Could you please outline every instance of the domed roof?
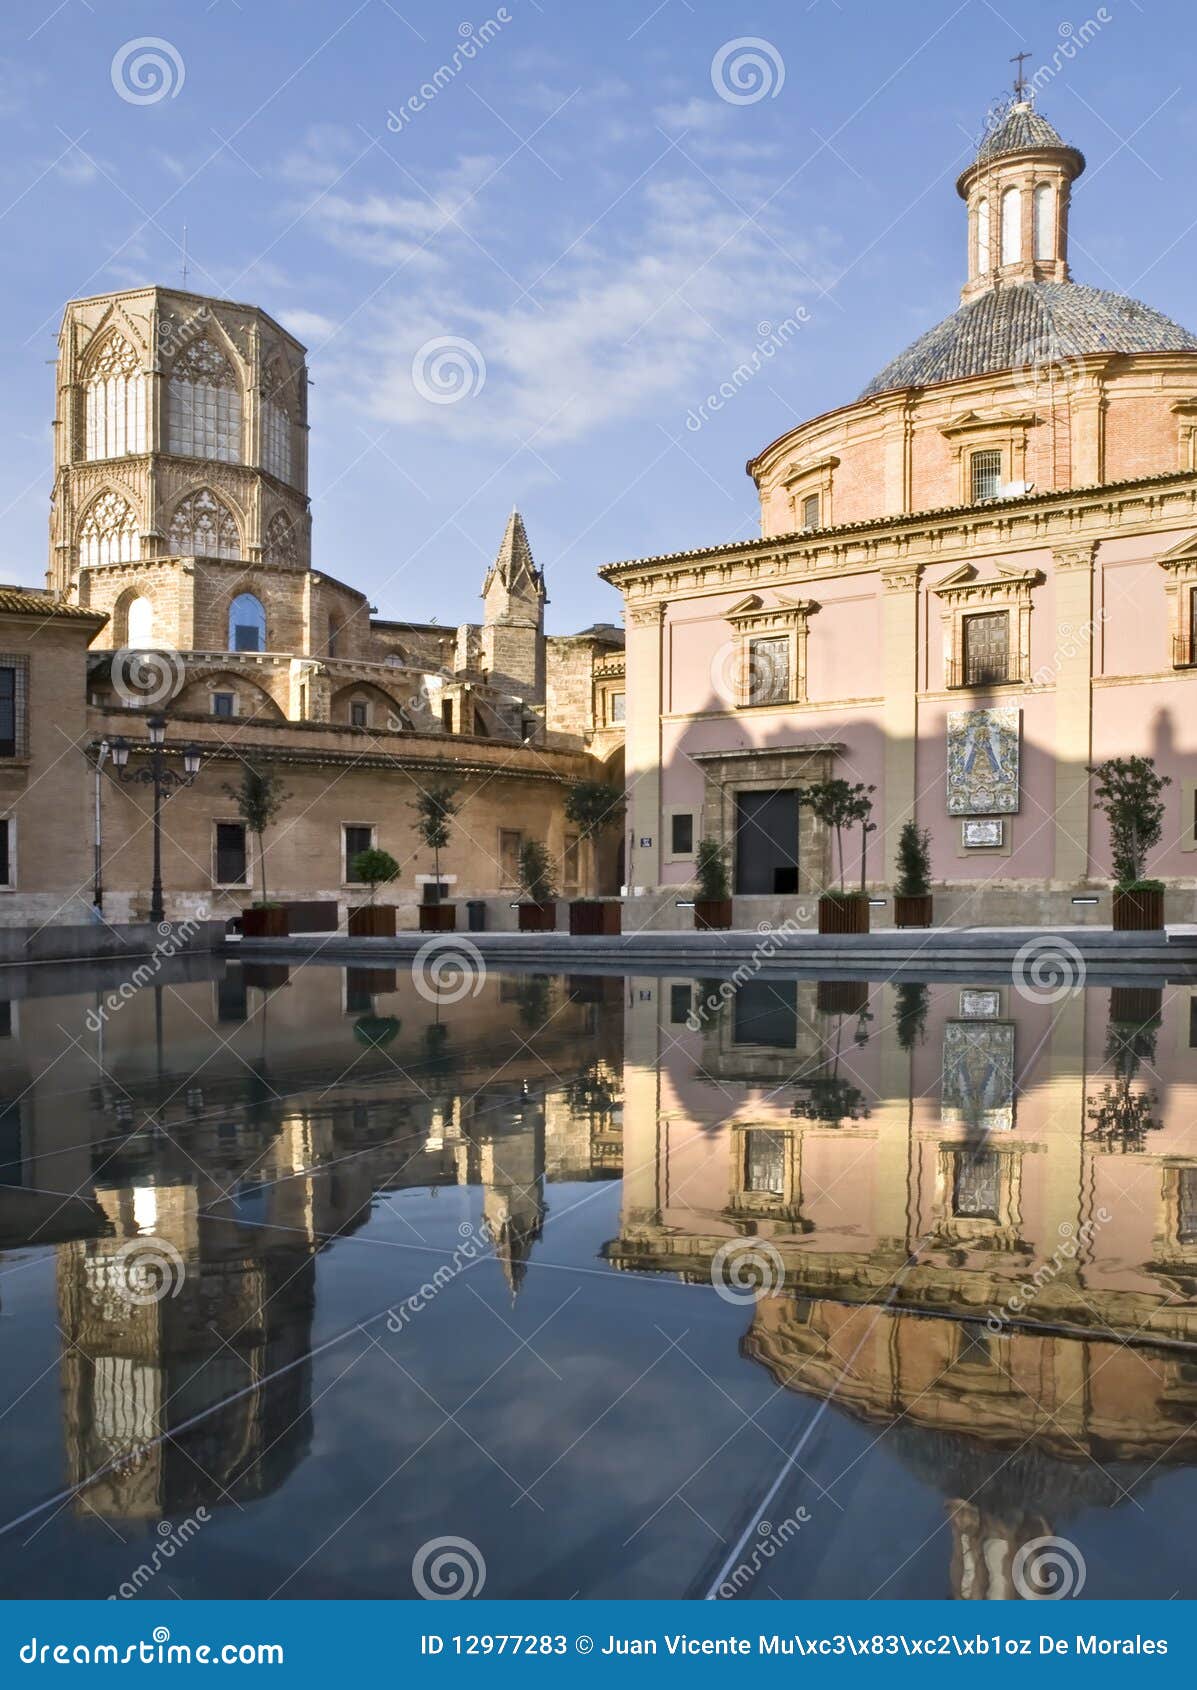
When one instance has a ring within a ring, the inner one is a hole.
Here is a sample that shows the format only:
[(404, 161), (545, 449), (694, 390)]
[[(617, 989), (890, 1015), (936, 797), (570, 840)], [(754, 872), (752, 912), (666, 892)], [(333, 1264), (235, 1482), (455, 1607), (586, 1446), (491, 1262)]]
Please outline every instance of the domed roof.
[(977, 153), (976, 163), (986, 162), (1000, 156), (1036, 148), (1063, 148), (1067, 145), (1054, 127), (1027, 102), (1021, 102), (1009, 108), (1002, 120), (982, 141)]
[(1091, 354), (1125, 354), (1197, 350), (1197, 337), (1159, 312), (1127, 296), (1071, 282), (1025, 282), (988, 289), (928, 331), (895, 358), (862, 390), (861, 399), (897, 389), (919, 387), (1018, 368), (1034, 369)]

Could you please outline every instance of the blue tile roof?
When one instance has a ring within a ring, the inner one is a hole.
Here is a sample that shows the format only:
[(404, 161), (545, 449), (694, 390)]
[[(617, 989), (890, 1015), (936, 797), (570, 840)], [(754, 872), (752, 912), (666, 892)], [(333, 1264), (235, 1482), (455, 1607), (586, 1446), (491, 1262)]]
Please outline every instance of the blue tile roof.
[(976, 162), (984, 162), (1000, 156), (1033, 148), (1048, 147), (1061, 148), (1067, 145), (1051, 124), (1028, 105), (1014, 105), (1006, 114), (1000, 123), (983, 140), (978, 150)]

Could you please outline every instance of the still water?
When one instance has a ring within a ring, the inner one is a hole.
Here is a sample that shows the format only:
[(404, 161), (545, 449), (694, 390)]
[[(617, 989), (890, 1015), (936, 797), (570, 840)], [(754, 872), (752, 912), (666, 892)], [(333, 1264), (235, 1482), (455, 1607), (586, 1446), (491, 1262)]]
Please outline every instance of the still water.
[(443, 1576), (499, 1597), (703, 1597), (1018, 1597), (1042, 1539), (1059, 1539), (1062, 1574), (1084, 1598), (1196, 1596), (1189, 1526), (1197, 1510), (1197, 986), (1093, 988), (1039, 1001), (1002, 985), (752, 981), (737, 992), (679, 978), (492, 976), (441, 993), (399, 971), (211, 964), (211, 976), (150, 985), (114, 1005), (102, 991), (0, 1004), (0, 1590), (11, 1597), (412, 1597)]

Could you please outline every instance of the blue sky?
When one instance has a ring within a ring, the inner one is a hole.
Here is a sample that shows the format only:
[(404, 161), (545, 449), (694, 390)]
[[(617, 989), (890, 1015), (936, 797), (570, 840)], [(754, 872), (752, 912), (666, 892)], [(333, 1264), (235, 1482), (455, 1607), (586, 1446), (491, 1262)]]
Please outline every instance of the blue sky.
[[(797, 0), (735, 5), (686, 0), (513, 0), (293, 2), (283, 0), (7, 0), (0, 29), (0, 229), (4, 233), (3, 578), (40, 584), (45, 566), (55, 332), (66, 298), (150, 282), (178, 284), (186, 224), (192, 288), (262, 305), (310, 347), (314, 563), (368, 590), (385, 616), (476, 620), (481, 578), (516, 502), (549, 585), (553, 632), (619, 616), (619, 598), (594, 576), (603, 562), (753, 535), (758, 517), (744, 461), (797, 421), (850, 399), (896, 351), (956, 306), (964, 262), (964, 218), (953, 184), (1021, 47), (1050, 70), (1038, 107), (1090, 161), (1074, 196), (1072, 260), (1075, 278), (1134, 294), (1197, 329), (1192, 9), (1178, 0), (1082, 0), (1069, 11), (1021, 0)], [(703, 400), (786, 321), (801, 325), (717, 414)], [(138, 85), (128, 43), (155, 37), (166, 83)], [(419, 92), (471, 32), (475, 45), (427, 100)]]

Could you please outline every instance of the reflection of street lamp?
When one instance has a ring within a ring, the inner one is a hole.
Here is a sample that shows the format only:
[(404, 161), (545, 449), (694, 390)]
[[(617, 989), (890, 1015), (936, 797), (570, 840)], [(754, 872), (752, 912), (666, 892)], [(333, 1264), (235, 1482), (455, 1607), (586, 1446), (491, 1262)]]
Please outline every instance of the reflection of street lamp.
[(121, 736), (110, 743), (112, 762), (121, 781), (151, 785), (153, 789), (153, 868), (150, 921), (156, 923), (164, 922), (163, 894), (161, 872), (161, 831), (160, 814), (162, 802), (180, 788), (192, 785), (201, 767), (202, 755), (197, 745), (187, 744), (182, 751), (184, 770), (182, 774), (167, 766), (165, 745), (166, 717), (152, 714), (147, 721), (150, 743), (148, 762), (134, 771), (128, 768), (131, 745)]

